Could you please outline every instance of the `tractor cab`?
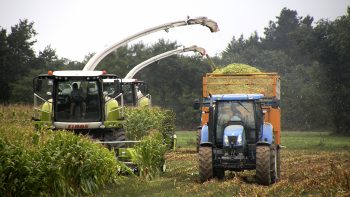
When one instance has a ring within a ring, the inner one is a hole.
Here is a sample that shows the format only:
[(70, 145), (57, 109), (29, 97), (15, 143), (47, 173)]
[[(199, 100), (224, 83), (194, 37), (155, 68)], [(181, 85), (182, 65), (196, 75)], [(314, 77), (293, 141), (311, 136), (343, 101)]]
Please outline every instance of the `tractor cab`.
[[(118, 79), (120, 82), (124, 100), (123, 101), (125, 106), (142, 106), (140, 107), (146, 106), (150, 106), (151, 104), (151, 96), (152, 95), (148, 94), (148, 89), (147, 85), (144, 81), (140, 81), (136, 79)], [(103, 81), (104, 87), (106, 87), (108, 92), (113, 92), (115, 86), (113, 85), (115, 80), (116, 79), (104, 79)]]
[[(216, 124), (215, 133), (215, 143), (217, 147), (225, 147), (233, 145), (242, 146), (244, 142), (251, 143), (256, 143), (260, 128), (263, 123), (263, 115), (260, 104), (259, 102), (255, 102), (263, 95), (250, 95), (250, 99), (245, 95), (227, 95), (223, 96), (215, 96), (215, 104), (216, 109), (215, 120)], [(228, 139), (234, 139), (237, 141), (231, 141)], [(234, 138), (230, 136), (235, 136)]]

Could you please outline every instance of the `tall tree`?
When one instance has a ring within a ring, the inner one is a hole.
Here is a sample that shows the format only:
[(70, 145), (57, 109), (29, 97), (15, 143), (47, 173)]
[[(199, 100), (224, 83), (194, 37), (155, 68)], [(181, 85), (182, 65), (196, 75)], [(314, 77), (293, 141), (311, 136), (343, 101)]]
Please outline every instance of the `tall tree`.
[(347, 14), (337, 19), (333, 22), (325, 21), (324, 20), (320, 21), (314, 31), (317, 38), (316, 42), (319, 46), (313, 50), (321, 63), (323, 71), (327, 73), (327, 80), (324, 81), (326, 89), (330, 94), (330, 98), (328, 101), (328, 105), (330, 105), (332, 110), (331, 116), (337, 133), (350, 133), (350, 118), (349, 114), (350, 108), (350, 39), (350, 7), (348, 7)]
[(284, 8), (281, 12), (276, 21), (271, 21), (269, 25), (265, 30), (265, 37), (258, 37), (256, 33), (245, 40), (242, 35), (237, 41), (234, 37), (222, 55), (222, 61), (226, 64), (235, 62), (248, 64), (257, 67), (266, 72), (278, 72), (281, 76), (281, 99), (282, 113), (283, 129), (296, 129), (300, 130), (307, 129), (318, 129), (330, 126), (329, 122), (323, 121), (327, 116), (328, 107), (324, 97), (328, 94), (324, 94), (320, 85), (324, 79), (323, 71), (320, 71), (320, 66), (309, 49), (311, 47), (316, 47), (315, 43), (311, 44), (310, 41), (315, 40), (312, 26), (313, 18), (309, 16), (304, 18), (298, 16), (296, 11)]
[(2, 72), (0, 82), (0, 90), (2, 93), (0, 98), (0, 102), (8, 103), (12, 93), (11, 88), (11, 84), (15, 83), (29, 72), (31, 63), (35, 58), (35, 54), (32, 48), (34, 43), (36, 42), (33, 37), (37, 34), (33, 28), (33, 22), (29, 22), (25, 19), (26, 20), (20, 20), (19, 24), (17, 24), (11, 28), (11, 32), (8, 36), (5, 30), (1, 28), (0, 33), (1, 50), (0, 57), (0, 65)]

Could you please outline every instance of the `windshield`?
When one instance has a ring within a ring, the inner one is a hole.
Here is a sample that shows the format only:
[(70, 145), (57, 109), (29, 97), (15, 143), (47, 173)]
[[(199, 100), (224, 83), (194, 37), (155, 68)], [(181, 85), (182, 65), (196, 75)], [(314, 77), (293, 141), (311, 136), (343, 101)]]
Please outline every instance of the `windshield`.
[(255, 127), (254, 114), (254, 109), (253, 102), (251, 101), (219, 101), (221, 102), (217, 102), (217, 126), (216, 130), (217, 136), (218, 139), (222, 139), (224, 130), (227, 125), (228, 125), (229, 121), (241, 121), (246, 129), (254, 129)]
[(99, 90), (98, 81), (93, 81), (82, 78), (77, 79), (75, 78), (68, 78), (57, 81), (56, 98), (55, 120), (65, 122), (86, 122), (101, 121), (100, 97)]
[(136, 102), (135, 99), (135, 95), (134, 97), (135, 93), (134, 84), (132, 83), (124, 83), (123, 81), (122, 87), (124, 99), (124, 104), (128, 105), (129, 106), (134, 106)]

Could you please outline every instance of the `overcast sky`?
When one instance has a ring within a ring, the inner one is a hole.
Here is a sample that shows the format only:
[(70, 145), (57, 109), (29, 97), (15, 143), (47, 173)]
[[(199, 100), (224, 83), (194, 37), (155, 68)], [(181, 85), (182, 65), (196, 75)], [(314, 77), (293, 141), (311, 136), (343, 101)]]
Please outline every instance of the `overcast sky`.
[(139, 39), (133, 42), (155, 43), (159, 38), (170, 39), (186, 46), (194, 44), (205, 48), (210, 55), (220, 54), (226, 47), (233, 36), (239, 37), (242, 33), (247, 37), (256, 30), (259, 35), (263, 35), (264, 29), (268, 24), (270, 20), (275, 20), (284, 7), (297, 11), (299, 16), (312, 15), (317, 22), (320, 18), (332, 20), (346, 13), (347, 6), (350, 6), (350, 0), (229, 0), (179, 0), (173, 1), (157, 0), (51, 0), (0, 0), (0, 26), (10, 31), (10, 27), (18, 23), (20, 19), (27, 19), (34, 22), (34, 28), (37, 32), (35, 50), (36, 52), (41, 51), (48, 45), (55, 49), (59, 56), (78, 61), (82, 61), (85, 55), (92, 52), (97, 52), (110, 45), (144, 29), (179, 20), (185, 20), (188, 16), (192, 17), (205, 16), (219, 23), (220, 32), (212, 33), (206, 28), (200, 25), (171, 29), (169, 33), (162, 31)]

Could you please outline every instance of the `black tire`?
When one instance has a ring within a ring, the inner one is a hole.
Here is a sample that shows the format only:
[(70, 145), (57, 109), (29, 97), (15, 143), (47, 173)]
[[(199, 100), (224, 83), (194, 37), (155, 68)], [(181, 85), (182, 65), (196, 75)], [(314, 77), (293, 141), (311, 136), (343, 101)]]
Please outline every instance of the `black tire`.
[[(126, 141), (126, 137), (124, 129), (117, 129), (119, 130), (115, 131), (116, 141)], [(126, 146), (126, 144), (124, 143), (119, 143), (115, 145), (115, 148), (125, 148)]]
[(280, 154), (281, 148), (278, 146), (276, 150), (277, 150), (277, 155), (276, 153), (277, 159), (277, 178), (276, 182), (278, 182), (281, 178), (281, 167), (280, 169), (281, 163), (281, 156)]
[(218, 178), (219, 180), (223, 180), (225, 176), (225, 170), (222, 168), (214, 168), (214, 177)]
[(279, 146), (277, 146), (273, 145), (272, 147), (271, 145), (271, 183), (275, 183), (279, 181), (280, 179), (280, 150)]
[(204, 182), (212, 178), (213, 176), (212, 156), (212, 147), (199, 147), (199, 171), (200, 181), (203, 182)]
[(201, 137), (201, 131), (199, 128), (197, 131), (197, 144), (196, 148), (197, 154), (199, 151)]
[(257, 181), (259, 184), (266, 185), (270, 185), (271, 183), (271, 151), (270, 146), (257, 146), (256, 149), (256, 175)]
[[(125, 141), (126, 139), (125, 132), (123, 128), (119, 128), (121, 129), (112, 129), (108, 131), (104, 134), (104, 141), (108, 142), (109, 141)], [(126, 144), (124, 143), (118, 143), (116, 144), (107, 144), (107, 147), (110, 149), (126, 148)]]
[(276, 152), (277, 154), (276, 147), (277, 146), (273, 145), (271, 146), (270, 147), (270, 164), (271, 180), (271, 184), (275, 183), (276, 182), (278, 178), (277, 173), (277, 159)]

